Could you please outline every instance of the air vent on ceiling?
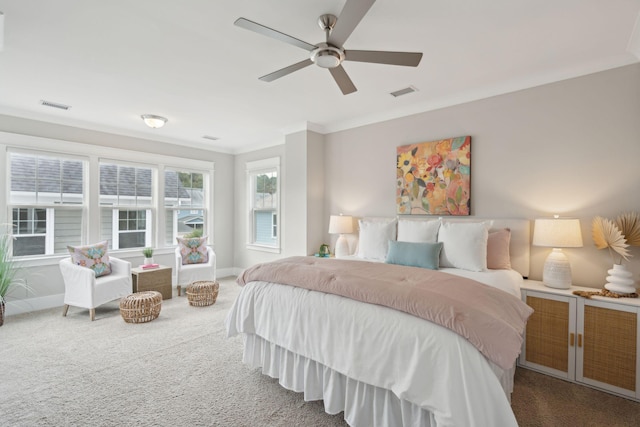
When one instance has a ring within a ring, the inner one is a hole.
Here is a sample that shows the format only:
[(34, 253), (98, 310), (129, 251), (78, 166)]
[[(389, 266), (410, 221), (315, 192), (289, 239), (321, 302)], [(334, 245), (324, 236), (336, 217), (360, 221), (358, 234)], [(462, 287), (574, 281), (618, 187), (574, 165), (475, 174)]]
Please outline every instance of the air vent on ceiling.
[(204, 135), (203, 137), (202, 135), (202, 138), (207, 139), (214, 141), (216, 141), (220, 139), (219, 137), (212, 136), (208, 135)]
[(44, 100), (41, 100), (40, 103), (41, 105), (54, 108), (65, 110), (67, 110), (71, 108), (71, 106), (66, 105), (48, 101)]
[(418, 89), (412, 86), (409, 86), (409, 87), (392, 92), (390, 94), (395, 97), (403, 96), (404, 95), (418, 91), (416, 90)]

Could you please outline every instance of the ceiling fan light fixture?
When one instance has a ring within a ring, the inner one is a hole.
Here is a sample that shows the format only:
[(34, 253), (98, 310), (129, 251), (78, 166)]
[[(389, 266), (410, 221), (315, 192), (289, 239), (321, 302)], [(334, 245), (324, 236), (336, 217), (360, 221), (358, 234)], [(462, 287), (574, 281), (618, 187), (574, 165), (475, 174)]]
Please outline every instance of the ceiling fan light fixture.
[(148, 114), (143, 114), (145, 115), (141, 115), (141, 117), (146, 125), (152, 128), (159, 128), (163, 127), (168, 120), (167, 118), (160, 116)]
[(322, 46), (312, 52), (310, 58), (315, 64), (322, 68), (326, 68), (328, 69), (337, 67), (341, 64), (345, 57), (343, 51), (339, 49), (332, 46)]

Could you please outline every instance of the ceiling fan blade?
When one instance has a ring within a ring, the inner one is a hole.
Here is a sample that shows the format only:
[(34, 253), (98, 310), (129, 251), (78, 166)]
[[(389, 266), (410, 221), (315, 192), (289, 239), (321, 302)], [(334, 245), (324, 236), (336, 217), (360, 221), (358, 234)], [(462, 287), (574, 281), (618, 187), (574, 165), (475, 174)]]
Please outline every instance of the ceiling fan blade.
[(337, 67), (328, 69), (330, 72), (343, 94), (346, 95), (357, 91), (355, 86), (347, 74), (341, 64)]
[(270, 28), (244, 18), (238, 18), (233, 24), (237, 26), (260, 34), (299, 47), (308, 51), (313, 51), (316, 47), (316, 46)]
[(328, 38), (328, 43), (341, 48), (345, 42), (364, 16), (375, 2), (375, 0), (347, 0), (347, 1), (340, 14), (335, 25)]
[(409, 66), (416, 67), (420, 62), (423, 55), (422, 53), (399, 52), (379, 51), (347, 50), (349, 51), (345, 51), (345, 60), (351, 61), (362, 62), (386, 64), (392, 65)]
[(300, 62), (271, 73), (261, 77), (259, 79), (263, 81), (270, 82), (279, 78), (287, 75), (295, 71), (299, 70), (314, 63), (309, 59)]

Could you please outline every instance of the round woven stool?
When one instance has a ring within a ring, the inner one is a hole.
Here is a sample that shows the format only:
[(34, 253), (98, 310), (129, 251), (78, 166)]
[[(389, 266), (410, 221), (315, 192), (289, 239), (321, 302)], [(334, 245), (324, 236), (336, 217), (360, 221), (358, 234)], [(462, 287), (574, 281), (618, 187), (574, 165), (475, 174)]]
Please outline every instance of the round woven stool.
[(162, 301), (162, 293), (155, 291), (145, 291), (131, 294), (122, 298), (119, 305), (121, 315), (124, 321), (128, 323), (142, 323), (149, 322), (157, 318), (160, 314)]
[(219, 283), (212, 281), (195, 281), (188, 285), (186, 291), (189, 303), (192, 306), (208, 306), (214, 304), (218, 295), (219, 287)]

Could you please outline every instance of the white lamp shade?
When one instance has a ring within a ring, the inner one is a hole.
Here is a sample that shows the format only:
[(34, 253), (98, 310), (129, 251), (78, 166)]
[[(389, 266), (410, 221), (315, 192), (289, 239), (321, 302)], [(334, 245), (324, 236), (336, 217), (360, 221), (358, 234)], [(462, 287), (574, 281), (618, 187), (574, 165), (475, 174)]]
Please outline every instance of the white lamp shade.
[(351, 216), (335, 215), (331, 215), (330, 218), (329, 231), (327, 231), (331, 234), (348, 234), (353, 233), (353, 220)]
[(574, 218), (549, 218), (545, 219), (536, 219), (534, 224), (533, 245), (546, 247), (559, 248), (582, 247), (583, 243), (579, 220)]

